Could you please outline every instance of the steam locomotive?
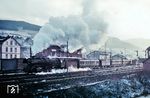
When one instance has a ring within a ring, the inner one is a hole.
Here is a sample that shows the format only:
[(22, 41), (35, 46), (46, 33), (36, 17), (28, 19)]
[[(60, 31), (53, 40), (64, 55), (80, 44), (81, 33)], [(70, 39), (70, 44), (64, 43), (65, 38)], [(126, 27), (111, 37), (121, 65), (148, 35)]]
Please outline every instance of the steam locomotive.
[(30, 58), (28, 59), (24, 59), (23, 63), (27, 64), (26, 65), (23, 70), (25, 72), (32, 73), (33, 72), (46, 71), (50, 71), (52, 69), (57, 69), (61, 68), (61, 64), (60, 59), (55, 59), (41, 58), (31, 58), (33, 59)]

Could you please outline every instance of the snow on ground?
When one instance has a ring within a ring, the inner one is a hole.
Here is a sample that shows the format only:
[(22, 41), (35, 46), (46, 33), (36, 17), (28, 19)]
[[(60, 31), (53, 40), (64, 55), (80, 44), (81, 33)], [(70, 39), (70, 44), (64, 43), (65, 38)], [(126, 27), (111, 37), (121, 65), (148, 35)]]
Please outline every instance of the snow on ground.
[(69, 68), (68, 66), (68, 71), (71, 72), (83, 71), (87, 71), (91, 70), (91, 69), (87, 67), (88, 68), (76, 68), (72, 66), (70, 66)]
[(145, 96), (137, 97), (138, 98), (150, 98), (150, 95), (146, 96)]
[(40, 72), (36, 73), (36, 75), (40, 75), (51, 74), (61, 73), (70, 72), (74, 72), (83, 71), (87, 71), (91, 70), (91, 69), (87, 67), (88, 68), (76, 68), (72, 66), (71, 66), (69, 67), (67, 68), (69, 69), (53, 69), (49, 72)]
[(39, 72), (35, 74), (38, 75), (43, 75), (50, 74), (63, 73), (67, 72), (67, 69), (53, 69), (49, 72)]

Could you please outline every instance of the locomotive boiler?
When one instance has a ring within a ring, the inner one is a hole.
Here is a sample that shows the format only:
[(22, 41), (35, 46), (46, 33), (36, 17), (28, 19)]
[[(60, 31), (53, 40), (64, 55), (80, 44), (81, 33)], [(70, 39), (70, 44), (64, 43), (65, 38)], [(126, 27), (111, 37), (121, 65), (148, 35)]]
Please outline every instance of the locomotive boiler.
[(32, 73), (33, 72), (48, 71), (50, 71), (52, 69), (60, 69), (61, 67), (61, 63), (60, 59), (55, 58), (57, 59), (42, 58), (28, 58), (30, 59), (25, 59), (23, 63), (27, 64), (26, 65), (23, 70), (24, 70), (24, 72)]

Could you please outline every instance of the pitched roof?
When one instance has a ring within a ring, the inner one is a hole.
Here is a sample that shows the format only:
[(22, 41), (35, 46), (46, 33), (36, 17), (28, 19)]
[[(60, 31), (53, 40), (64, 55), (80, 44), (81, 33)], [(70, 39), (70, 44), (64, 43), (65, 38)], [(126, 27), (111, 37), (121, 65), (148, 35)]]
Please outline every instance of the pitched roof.
[(16, 39), (13, 38), (13, 36), (9, 36), (5, 37), (4, 36), (0, 36), (0, 44), (4, 44), (2, 43), (4, 42), (10, 38), (14, 39), (20, 46), (21, 46), (20, 43), (17, 42), (19, 41), (16, 41)]
[(119, 54), (115, 54), (117, 55), (113, 55), (112, 58), (119, 57), (120, 58), (127, 59), (126, 56)]
[(10, 36), (4, 37), (5, 36), (0, 36), (0, 44), (1, 44), (7, 40), (7, 39), (12, 38)]

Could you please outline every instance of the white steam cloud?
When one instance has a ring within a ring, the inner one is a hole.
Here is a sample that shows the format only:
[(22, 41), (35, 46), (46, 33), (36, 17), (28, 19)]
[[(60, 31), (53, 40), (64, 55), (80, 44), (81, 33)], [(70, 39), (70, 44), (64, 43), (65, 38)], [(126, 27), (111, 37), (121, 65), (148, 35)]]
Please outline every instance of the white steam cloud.
[(94, 9), (94, 3), (90, 2), (90, 0), (88, 0), (83, 2), (83, 10), (82, 15), (74, 16), (62, 17), (64, 16), (56, 17), (50, 17), (49, 22), (42, 27), (39, 32), (34, 38), (33, 52), (35, 53), (39, 52), (43, 50), (43, 48), (47, 48), (49, 45), (54, 44), (60, 45), (62, 44), (66, 44), (67, 40), (69, 41), (69, 50), (72, 51), (79, 48), (83, 47), (87, 50), (96, 49), (100, 48), (100, 47), (102, 44), (107, 31), (107, 25), (101, 16), (97, 14), (93, 11)]

